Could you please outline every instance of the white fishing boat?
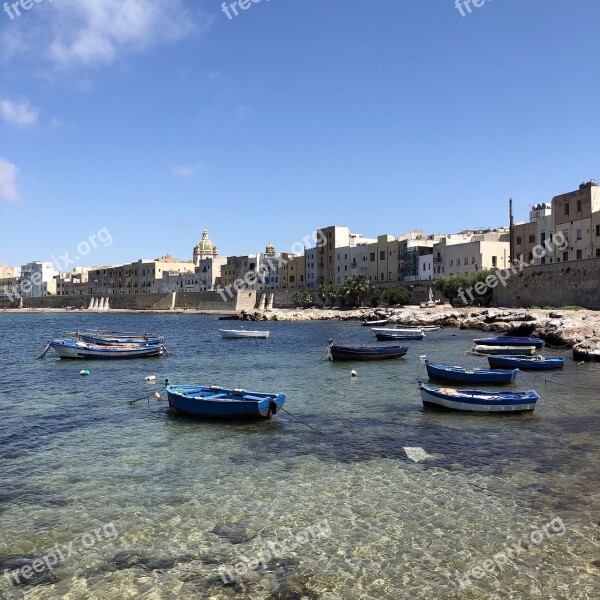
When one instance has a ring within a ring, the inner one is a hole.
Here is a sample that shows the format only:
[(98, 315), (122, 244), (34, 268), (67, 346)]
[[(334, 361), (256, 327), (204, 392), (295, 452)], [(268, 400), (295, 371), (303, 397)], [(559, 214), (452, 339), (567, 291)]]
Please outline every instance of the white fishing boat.
[(531, 356), (535, 354), (536, 350), (536, 346), (497, 346), (477, 345), (472, 348), (472, 353), (487, 355), (527, 355)]
[(254, 339), (268, 339), (270, 331), (246, 330), (231, 330), (219, 329), (220, 332), (223, 339), (245, 339), (249, 338)]

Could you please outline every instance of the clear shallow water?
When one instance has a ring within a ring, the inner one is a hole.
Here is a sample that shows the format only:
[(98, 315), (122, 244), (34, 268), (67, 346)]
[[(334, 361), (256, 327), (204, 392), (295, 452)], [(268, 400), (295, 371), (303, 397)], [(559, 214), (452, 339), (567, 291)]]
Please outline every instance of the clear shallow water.
[[(407, 342), (411, 349), (405, 360), (378, 363), (332, 364), (321, 361), (329, 336), (340, 342), (371, 343), (371, 331), (351, 322), (270, 323), (271, 340), (220, 340), (216, 317), (187, 315), (0, 314), (0, 553), (0, 571), (15, 568), (73, 542), (72, 551), (50, 575), (44, 570), (35, 584), (17, 588), (29, 598), (250, 598), (255, 599), (346, 598), (598, 598), (600, 568), (591, 564), (600, 559), (600, 481), (599, 456), (600, 392), (544, 384), (539, 375), (520, 374), (518, 388), (536, 388), (543, 396), (532, 416), (481, 416), (423, 411), (415, 380), (423, 375), (420, 353), (436, 360), (475, 366), (488, 364), (484, 359), (463, 355), (478, 332), (445, 331), (429, 334), (424, 342)], [(244, 424), (199, 422), (172, 415), (165, 403), (143, 401), (132, 407), (127, 401), (160, 388), (143, 382), (150, 373), (177, 383), (212, 383), (288, 393), (287, 409), (323, 433), (315, 432), (284, 413), (267, 422)], [(168, 335), (168, 358), (109, 363), (58, 361), (50, 351), (44, 361), (35, 360), (49, 338), (87, 327), (151, 331)], [(232, 585), (224, 586), (219, 569), (245, 560), (252, 561), (275, 540), (288, 540), (305, 528), (326, 521), (332, 535), (307, 541)], [(555, 518), (563, 520), (565, 532), (532, 544), (507, 566), (461, 589), (455, 576), (509, 548)], [(564, 371), (541, 376), (564, 383), (600, 388), (600, 366), (568, 363)], [(119, 537), (97, 534), (95, 543), (83, 549), (82, 537), (111, 522)], [(407, 458), (404, 447), (422, 447), (431, 457), (418, 465)], [(0, 576), (0, 592), (8, 590), (8, 579)], [(79, 377), (81, 368), (90, 368), (90, 378)]]

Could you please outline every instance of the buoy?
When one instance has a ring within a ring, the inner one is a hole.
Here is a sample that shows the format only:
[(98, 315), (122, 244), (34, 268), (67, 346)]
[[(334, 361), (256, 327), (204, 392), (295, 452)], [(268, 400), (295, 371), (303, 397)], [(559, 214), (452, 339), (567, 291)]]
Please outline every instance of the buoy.
[(80, 373), (81, 376), (88, 376), (90, 375), (90, 371), (88, 370), (81, 370)]
[(146, 382), (155, 382), (156, 380), (156, 376), (154, 375), (150, 375), (152, 376), (146, 376), (144, 380)]
[(160, 393), (156, 391), (155, 396), (158, 402), (159, 401), (163, 401), (163, 399)]
[(578, 366), (583, 366), (585, 363), (585, 361), (580, 361), (578, 364)]
[(352, 370), (351, 373), (351, 377), (357, 377), (357, 372), (354, 370)]

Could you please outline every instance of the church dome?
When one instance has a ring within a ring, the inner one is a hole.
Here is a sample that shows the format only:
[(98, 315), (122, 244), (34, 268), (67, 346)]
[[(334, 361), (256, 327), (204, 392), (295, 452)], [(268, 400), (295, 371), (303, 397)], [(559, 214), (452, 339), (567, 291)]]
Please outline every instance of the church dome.
[(217, 246), (209, 239), (207, 230), (204, 230), (202, 234), (202, 238), (196, 246), (197, 249), (204, 252), (214, 252), (217, 250)]
[(274, 245), (271, 243), (269, 243), (266, 248), (266, 250), (265, 254), (271, 256), (275, 256), (276, 253)]
[(207, 258), (214, 257), (218, 256), (218, 250), (216, 245), (209, 239), (207, 230), (204, 230), (202, 234), (202, 238), (194, 248), (193, 257), (194, 262), (197, 266), (200, 260)]

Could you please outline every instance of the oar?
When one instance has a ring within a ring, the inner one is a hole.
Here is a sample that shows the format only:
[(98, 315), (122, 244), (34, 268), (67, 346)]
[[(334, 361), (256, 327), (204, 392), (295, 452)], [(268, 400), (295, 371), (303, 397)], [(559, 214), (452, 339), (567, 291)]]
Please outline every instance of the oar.
[(52, 344), (48, 343), (45, 348), (41, 355), (37, 357), (37, 360), (43, 359), (45, 356), (45, 355), (49, 350)]

